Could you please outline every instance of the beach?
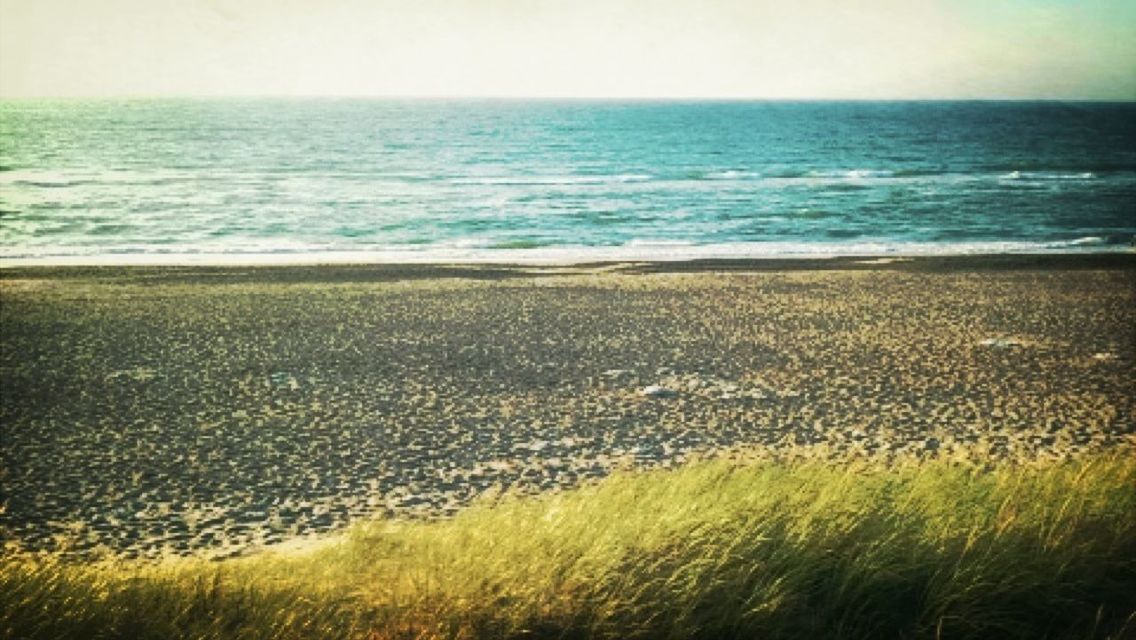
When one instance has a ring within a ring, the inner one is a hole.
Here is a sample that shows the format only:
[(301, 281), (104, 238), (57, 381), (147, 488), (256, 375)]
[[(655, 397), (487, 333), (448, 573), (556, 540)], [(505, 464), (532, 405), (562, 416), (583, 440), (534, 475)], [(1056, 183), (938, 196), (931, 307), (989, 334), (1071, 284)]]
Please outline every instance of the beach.
[(0, 526), (10, 548), (151, 558), (175, 555), (222, 557), (331, 532), (364, 518), (445, 518), (486, 495), (557, 491), (627, 468), (673, 466), (695, 458), (751, 452), (845, 459), (947, 458), (1009, 465), (1067, 458), (1134, 444), (1136, 416), (1136, 255), (1118, 254), (857, 258), (533, 265), (438, 265), (26, 267), (0, 269), (0, 424), (3, 431)]

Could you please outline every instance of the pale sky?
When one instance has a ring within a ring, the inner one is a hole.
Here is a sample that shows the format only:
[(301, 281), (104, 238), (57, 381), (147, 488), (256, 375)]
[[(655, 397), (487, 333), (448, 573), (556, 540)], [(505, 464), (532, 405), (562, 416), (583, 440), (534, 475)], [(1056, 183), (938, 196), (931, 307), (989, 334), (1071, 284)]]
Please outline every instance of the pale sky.
[(798, 98), (1021, 98), (1136, 100), (1136, 0), (208, 0), (0, 0), (0, 96), (208, 96), (243, 95)]

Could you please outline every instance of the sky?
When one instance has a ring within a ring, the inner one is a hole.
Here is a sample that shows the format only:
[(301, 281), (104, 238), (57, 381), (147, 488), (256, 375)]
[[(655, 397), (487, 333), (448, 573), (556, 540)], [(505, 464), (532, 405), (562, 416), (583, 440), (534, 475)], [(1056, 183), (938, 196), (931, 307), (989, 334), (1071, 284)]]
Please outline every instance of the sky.
[(0, 0), (0, 97), (47, 96), (456, 96), (618, 98), (918, 99), (1079, 99), (1136, 100), (1136, 0), (127, 0)]

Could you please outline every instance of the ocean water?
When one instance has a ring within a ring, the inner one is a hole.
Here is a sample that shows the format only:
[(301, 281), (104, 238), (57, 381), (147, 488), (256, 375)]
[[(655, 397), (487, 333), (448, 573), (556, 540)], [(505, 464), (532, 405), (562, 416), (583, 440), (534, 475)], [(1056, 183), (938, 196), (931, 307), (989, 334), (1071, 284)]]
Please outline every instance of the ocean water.
[(293, 99), (216, 100), (0, 101), (0, 260), (12, 264), (24, 261), (219, 261), (247, 259), (506, 260), (657, 258), (850, 254), (1041, 252), (1128, 250), (1136, 233), (1136, 104), (937, 102), (664, 102)]

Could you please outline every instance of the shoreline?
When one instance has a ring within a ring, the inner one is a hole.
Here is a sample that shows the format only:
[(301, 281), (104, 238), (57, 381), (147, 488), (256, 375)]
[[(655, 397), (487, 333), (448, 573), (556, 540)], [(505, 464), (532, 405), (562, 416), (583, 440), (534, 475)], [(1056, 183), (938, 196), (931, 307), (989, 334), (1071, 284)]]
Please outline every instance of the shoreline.
[(207, 266), (215, 267), (422, 264), (565, 266), (635, 262), (660, 263), (714, 261), (779, 261), (868, 259), (891, 260), (1005, 256), (1037, 257), (1050, 256), (1136, 255), (1136, 245), (1098, 244), (1099, 237), (1091, 237), (1092, 242), (1073, 241), (1058, 243), (998, 242), (964, 243), (953, 245), (914, 243), (907, 244), (863, 243), (806, 245), (797, 243), (697, 244), (675, 241), (644, 242), (612, 247), (586, 246), (555, 246), (509, 249), (491, 248), (446, 248), (430, 250), (395, 249), (379, 250), (336, 250), (267, 252), (143, 252), (105, 253), (86, 255), (0, 256), (0, 270), (27, 267), (122, 267), (143, 266), (160, 267)]
[(6, 264), (0, 260), (0, 281), (23, 277), (54, 278), (110, 277), (138, 275), (180, 277), (201, 276), (220, 277), (241, 275), (243, 280), (264, 278), (271, 281), (313, 280), (379, 282), (388, 280), (452, 278), (492, 279), (549, 275), (779, 272), (784, 271), (900, 271), (923, 272), (1024, 270), (1082, 270), (1105, 269), (1136, 270), (1136, 252), (1075, 252), (1034, 254), (1007, 253), (987, 254), (779, 256), (756, 258), (720, 258), (584, 261), (560, 263), (428, 261), (388, 262), (245, 263), (95, 264)]

